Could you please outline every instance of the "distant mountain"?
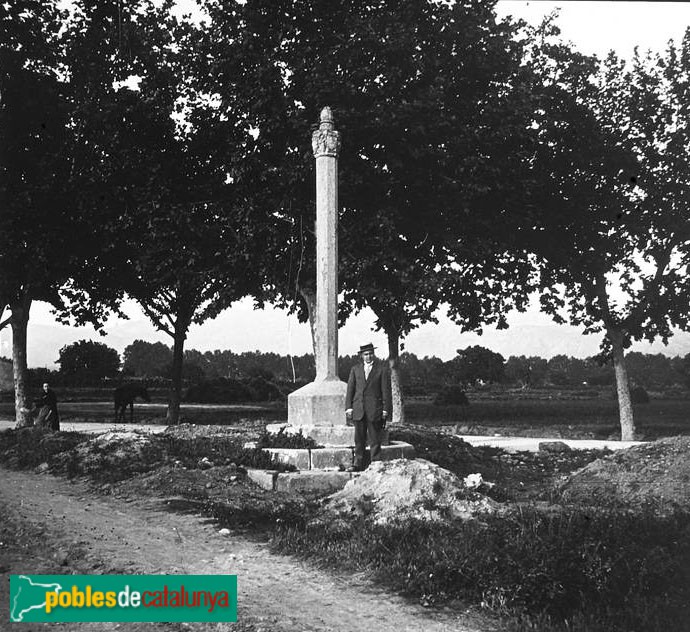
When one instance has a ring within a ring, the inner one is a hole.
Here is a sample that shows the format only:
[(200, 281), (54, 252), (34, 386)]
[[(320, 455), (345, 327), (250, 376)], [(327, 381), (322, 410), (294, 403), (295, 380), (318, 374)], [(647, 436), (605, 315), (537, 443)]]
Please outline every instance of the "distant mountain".
[[(548, 359), (556, 355), (564, 355), (582, 358), (598, 354), (602, 335), (584, 335), (578, 328), (553, 324), (517, 324), (505, 330), (488, 330), (482, 335), (467, 333), (459, 333), (459, 329), (443, 332), (425, 327), (410, 333), (405, 349), (420, 355), (419, 349), (423, 350), (422, 355), (434, 355), (447, 359), (455, 355), (456, 350), (475, 345), (483, 346), (501, 354), (506, 359), (510, 356), (537, 356)], [(642, 353), (661, 354), (669, 356), (684, 356), (690, 353), (690, 333), (678, 333), (669, 342), (668, 347), (659, 341), (652, 344), (644, 343), (635, 343), (631, 349)]]
[[(598, 353), (601, 336), (584, 336), (578, 328), (556, 325), (542, 314), (515, 316), (513, 324), (506, 330), (487, 329), (484, 334), (461, 333), (460, 328), (445, 317), (439, 317), (439, 325), (429, 324), (412, 331), (404, 342), (404, 349), (421, 357), (435, 356), (447, 361), (455, 356), (457, 349), (479, 344), (507, 357), (513, 355), (539, 356), (547, 359), (560, 354), (576, 357), (588, 357)], [(238, 352), (258, 350), (268, 352), (299, 355), (312, 352), (309, 328), (277, 310), (256, 311), (245, 305), (239, 305), (204, 325), (192, 327), (185, 348), (203, 351), (228, 349)], [(106, 336), (101, 336), (89, 327), (75, 328), (47, 322), (31, 322), (29, 326), (28, 362), (31, 367), (46, 366), (54, 368), (62, 347), (82, 339), (96, 340), (114, 348), (120, 353), (137, 338), (171, 346), (171, 340), (166, 334), (156, 331), (147, 320), (134, 317), (130, 320), (116, 320), (106, 327)], [(372, 341), (378, 348), (378, 356), (387, 356), (387, 342), (382, 332), (372, 332), (373, 316), (364, 313), (350, 319), (339, 333), (339, 350), (342, 355), (355, 354), (360, 345)], [(653, 344), (636, 343), (631, 349), (644, 353), (659, 353), (669, 356), (690, 354), (690, 333), (677, 333), (666, 347), (660, 341)], [(8, 327), (0, 332), (0, 356), (11, 357), (11, 340)]]

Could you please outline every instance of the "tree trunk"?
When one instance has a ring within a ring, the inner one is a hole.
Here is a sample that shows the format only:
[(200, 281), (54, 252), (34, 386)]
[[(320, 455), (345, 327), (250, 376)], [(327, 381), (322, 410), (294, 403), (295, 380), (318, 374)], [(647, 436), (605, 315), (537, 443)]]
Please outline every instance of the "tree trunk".
[(182, 373), (184, 353), (184, 345), (186, 338), (187, 327), (176, 326), (174, 338), (172, 366), (171, 373), (171, 386), (169, 394), (169, 403), (167, 413), (167, 423), (170, 425), (177, 425), (179, 421), (182, 384)]
[(12, 304), (11, 309), (11, 319), (13, 355), (13, 370), (15, 397), (15, 418), (17, 427), (29, 425), (31, 421), (30, 406), (27, 393), (28, 387), (27, 344), (27, 332), (31, 302), (31, 299), (26, 299), (20, 303)]
[(621, 331), (613, 328), (608, 328), (607, 333), (612, 345), (614, 369), (615, 372), (621, 432), (621, 440), (627, 441), (635, 439), (635, 429), (627, 371), (625, 364), (623, 341), (623, 335)]
[(309, 324), (311, 333), (313, 354), (316, 361), (317, 340), (316, 321), (316, 292), (300, 288), (299, 291), (307, 306)]
[(392, 407), (393, 407), (392, 414), (391, 423), (396, 424), (401, 424), (405, 422), (405, 414), (401, 380), (399, 366), (399, 338), (397, 334), (387, 332), (388, 345), (389, 349), (389, 360), (391, 379)]

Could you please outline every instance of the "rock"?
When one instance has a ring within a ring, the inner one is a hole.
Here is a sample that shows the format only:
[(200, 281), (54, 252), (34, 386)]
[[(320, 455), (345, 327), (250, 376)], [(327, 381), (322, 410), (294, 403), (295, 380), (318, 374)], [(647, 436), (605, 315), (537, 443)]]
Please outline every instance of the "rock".
[(230, 530), (226, 528), (223, 528), (218, 531), (219, 535), (226, 537), (230, 535)]
[(483, 483), (483, 479), (481, 473), (474, 473), (476, 474), (471, 474), (464, 478), (463, 482), (465, 486), (469, 489), (476, 489), (480, 487)]
[(572, 448), (565, 443), (561, 441), (550, 441), (548, 442), (540, 442), (538, 446), (539, 451), (550, 454), (557, 454), (568, 453), (572, 452)]
[(421, 459), (397, 459), (395, 460), (374, 462), (361, 474), (347, 483), (344, 488), (325, 499), (323, 513), (316, 521), (333, 521), (333, 516), (368, 515), (377, 523), (382, 524), (395, 520), (413, 518), (430, 521), (449, 521), (455, 519), (470, 519), (479, 514), (496, 511), (499, 507), (498, 503), (479, 493), (468, 489), (461, 479), (451, 472), (431, 462)]

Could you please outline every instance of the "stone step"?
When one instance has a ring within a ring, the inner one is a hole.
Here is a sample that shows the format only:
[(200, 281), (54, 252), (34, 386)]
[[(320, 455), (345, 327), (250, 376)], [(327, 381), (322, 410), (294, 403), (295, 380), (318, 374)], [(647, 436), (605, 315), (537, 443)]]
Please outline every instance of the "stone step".
[[(346, 469), (354, 464), (354, 447), (326, 447), (313, 449), (301, 448), (265, 448), (263, 449), (273, 455), (278, 462), (291, 465), (301, 471), (314, 470), (337, 471)], [(381, 446), (380, 460), (389, 460), (401, 458), (414, 458), (415, 454), (414, 447), (410, 444), (403, 442), (392, 442), (388, 445)], [(369, 449), (367, 448), (366, 452), (368, 457)]]
[(342, 489), (350, 479), (360, 475), (356, 473), (333, 471), (319, 471), (315, 470), (300, 472), (283, 473), (271, 470), (247, 469), (248, 478), (266, 490), (299, 493), (308, 492), (331, 493)]
[(354, 427), (343, 424), (338, 425), (316, 424), (298, 424), (276, 423), (265, 426), (268, 433), (275, 434), (282, 432), (287, 435), (301, 435), (305, 437), (312, 438), (317, 444), (328, 447), (349, 446), (354, 445)]

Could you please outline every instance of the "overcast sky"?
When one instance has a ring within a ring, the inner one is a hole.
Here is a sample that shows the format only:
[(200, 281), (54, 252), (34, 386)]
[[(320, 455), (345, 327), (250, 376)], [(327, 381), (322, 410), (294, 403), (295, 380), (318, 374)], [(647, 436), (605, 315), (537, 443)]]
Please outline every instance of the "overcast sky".
[[(643, 50), (663, 50), (671, 37), (679, 42), (690, 23), (690, 3), (632, 2), (530, 2), (501, 0), (497, 6), (498, 16), (513, 15), (535, 24), (556, 8), (560, 8), (559, 24), (564, 39), (569, 40), (582, 52), (604, 56), (613, 48), (621, 57), (630, 57), (636, 44)], [(457, 349), (478, 343), (505, 355), (539, 355), (549, 357), (561, 353), (581, 357), (596, 354), (601, 336), (582, 336), (576, 328), (556, 326), (534, 306), (527, 313), (509, 315), (510, 330), (498, 332), (488, 328), (481, 337), (475, 334), (461, 334), (460, 330), (441, 314), (439, 325), (426, 325), (409, 335), (405, 349), (420, 356), (433, 355), (447, 360), (454, 356)], [(252, 309), (251, 301), (243, 301), (213, 320), (191, 328), (186, 347), (201, 350), (230, 349), (236, 352), (257, 350), (299, 355), (311, 351), (309, 328), (277, 310), (269, 309), (257, 312)], [(90, 327), (74, 328), (57, 325), (47, 305), (38, 303), (32, 309), (28, 339), (28, 366), (52, 366), (62, 346), (81, 339), (95, 339), (121, 351), (136, 338), (172, 345), (170, 337), (155, 331), (134, 303), (125, 306), (131, 320), (110, 320), (106, 327), (107, 337), (100, 337)], [(339, 333), (340, 354), (354, 354), (360, 345), (370, 341), (379, 347), (379, 356), (387, 356), (386, 337), (380, 332), (372, 332), (373, 316), (365, 312), (350, 319)], [(636, 349), (647, 352), (685, 355), (690, 352), (690, 334), (681, 334), (673, 339), (671, 346), (666, 349), (660, 342), (653, 345), (636, 345)], [(6, 328), (0, 331), (0, 354), (11, 358), (11, 332)]]

